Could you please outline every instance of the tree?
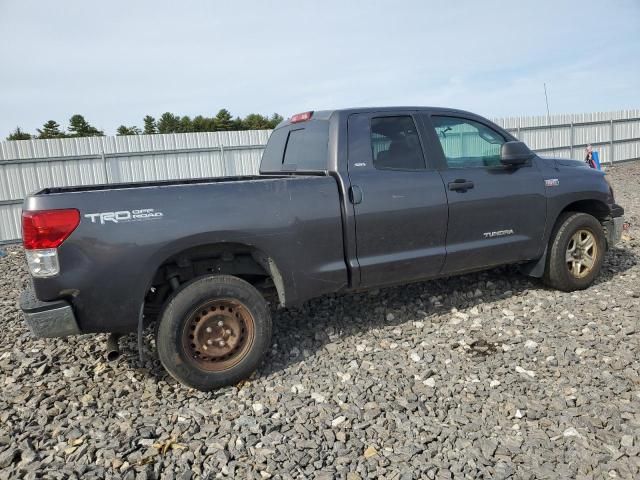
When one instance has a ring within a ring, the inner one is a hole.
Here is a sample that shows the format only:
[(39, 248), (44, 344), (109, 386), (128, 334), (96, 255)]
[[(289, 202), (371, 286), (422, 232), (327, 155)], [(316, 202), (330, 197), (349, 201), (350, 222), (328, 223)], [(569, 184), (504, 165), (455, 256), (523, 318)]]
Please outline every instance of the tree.
[(143, 118), (144, 125), (144, 134), (154, 134), (158, 132), (155, 118), (149, 115), (148, 115)]
[(191, 118), (188, 116), (183, 116), (180, 120), (179, 132), (184, 133), (194, 132), (193, 131), (193, 124)]
[(141, 134), (141, 130), (136, 126), (126, 127), (128, 126), (121, 125), (117, 130), (117, 135), (120, 136), (137, 135)]
[(8, 140), (28, 140), (32, 138), (32, 135), (21, 130), (20, 127), (16, 127), (16, 129), (5, 139)]
[(60, 130), (60, 125), (54, 120), (49, 120), (44, 124), (42, 129), (37, 129), (38, 133), (38, 138), (44, 139), (53, 138), (62, 138), (66, 136), (64, 132)]
[(201, 115), (197, 115), (199, 116), (194, 117), (192, 121), (192, 132), (199, 132), (214, 131), (214, 120), (210, 118), (204, 117)]
[(231, 130), (246, 130), (245, 126), (244, 128), (243, 120), (239, 117), (238, 116), (232, 121)]
[(233, 130), (233, 121), (232, 116), (229, 111), (223, 108), (217, 114), (214, 120), (214, 124), (215, 130)]
[(282, 116), (277, 113), (273, 113), (269, 120), (270, 128), (273, 129), (281, 122), (284, 120)]
[(160, 118), (157, 125), (159, 133), (174, 133), (179, 131), (180, 125), (180, 118), (176, 115), (169, 112), (165, 112)]
[(96, 128), (89, 124), (82, 115), (76, 114), (71, 117), (69, 121), (69, 125), (68, 129), (72, 136), (78, 137), (99, 136), (104, 136), (104, 133)]
[(249, 114), (244, 118), (242, 123), (244, 128), (249, 130), (266, 129), (272, 128), (271, 125), (270, 120), (264, 116), (259, 114)]
[[(223, 108), (213, 117), (198, 115), (192, 118), (186, 115), (181, 117), (166, 111), (157, 121), (153, 116), (147, 115), (143, 118), (144, 126), (143, 130), (135, 126), (120, 125), (117, 130), (117, 135), (129, 135), (188, 132), (204, 132), (258, 129), (274, 129), (284, 118), (280, 115), (274, 112), (270, 117), (254, 113), (247, 115), (244, 119), (232, 116), (228, 109)], [(77, 114), (70, 117), (68, 131), (61, 130), (60, 125), (54, 120), (47, 121), (41, 129), (37, 129), (37, 135), (31, 135), (17, 127), (6, 139), (13, 140), (35, 138), (56, 138), (96, 136), (104, 136), (103, 132), (90, 124), (82, 115)]]

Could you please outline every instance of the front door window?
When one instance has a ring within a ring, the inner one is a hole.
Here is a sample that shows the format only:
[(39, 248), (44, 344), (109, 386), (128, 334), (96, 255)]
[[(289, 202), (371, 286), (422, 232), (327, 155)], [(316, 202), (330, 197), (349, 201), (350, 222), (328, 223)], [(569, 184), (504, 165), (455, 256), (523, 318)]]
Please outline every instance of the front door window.
[(448, 168), (472, 168), (493, 167), (501, 165), (500, 160), (501, 147), (506, 141), (502, 135), (481, 123), (472, 120), (453, 117), (433, 116), (432, 121), (443, 151)]

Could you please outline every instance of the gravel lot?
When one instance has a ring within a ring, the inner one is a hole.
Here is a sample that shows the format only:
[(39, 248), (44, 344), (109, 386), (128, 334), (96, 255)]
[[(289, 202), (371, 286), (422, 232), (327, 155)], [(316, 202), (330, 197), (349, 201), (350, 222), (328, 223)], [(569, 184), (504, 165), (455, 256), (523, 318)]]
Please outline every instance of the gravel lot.
[(164, 373), (149, 341), (146, 364), (138, 363), (135, 336), (122, 339), (123, 357), (112, 365), (102, 359), (105, 335), (41, 340), (32, 338), (19, 315), (16, 299), (27, 280), (21, 248), (11, 246), (0, 260), (0, 316), (3, 332), (0, 342), (0, 478), (220, 478), (470, 478), (638, 478), (640, 474), (640, 291), (638, 257), (640, 253), (640, 164), (617, 165), (609, 174), (619, 202), (626, 208), (631, 227), (619, 248), (609, 252), (598, 284), (586, 291), (569, 294), (549, 290), (508, 268), (434, 282), (429, 282), (349, 296), (332, 296), (313, 301), (303, 309), (274, 312), (274, 345), (258, 375), (241, 385), (206, 394), (182, 387)]

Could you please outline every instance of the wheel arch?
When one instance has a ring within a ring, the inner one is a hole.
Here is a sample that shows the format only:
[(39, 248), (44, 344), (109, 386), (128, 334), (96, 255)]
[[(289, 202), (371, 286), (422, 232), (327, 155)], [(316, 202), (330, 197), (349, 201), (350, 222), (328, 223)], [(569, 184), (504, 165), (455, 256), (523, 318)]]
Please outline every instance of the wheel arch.
[(556, 226), (558, 220), (563, 213), (572, 212), (586, 213), (591, 215), (602, 222), (610, 215), (611, 209), (604, 201), (593, 198), (586, 198), (588, 199), (583, 199), (569, 203), (557, 213), (552, 227)]
[(544, 247), (542, 255), (538, 260), (522, 265), (521, 269), (523, 273), (529, 276), (539, 278), (543, 276), (547, 258), (549, 245), (552, 240), (553, 233), (556, 229), (559, 221), (565, 213), (574, 212), (585, 213), (593, 216), (601, 222), (605, 221), (610, 214), (610, 208), (604, 201), (594, 198), (583, 198), (583, 199), (566, 202), (563, 207), (559, 208), (553, 218), (553, 222), (549, 222), (547, 230), (544, 237)]
[[(178, 242), (164, 247), (151, 258), (144, 281), (145, 297), (156, 282), (162, 277), (165, 269), (175, 264), (175, 276), (179, 277), (184, 270), (192, 269), (193, 273), (190, 279), (206, 274), (215, 273), (224, 273), (237, 276), (254, 284), (251, 280), (261, 277), (270, 279), (277, 293), (278, 301), (281, 305), (285, 305), (287, 301), (287, 294), (284, 277), (278, 261), (266, 252), (252, 243), (240, 240), (221, 240), (197, 237), (189, 239), (182, 239)], [(207, 272), (202, 271), (203, 265), (209, 260), (213, 269)], [(199, 263), (198, 267), (193, 265)]]

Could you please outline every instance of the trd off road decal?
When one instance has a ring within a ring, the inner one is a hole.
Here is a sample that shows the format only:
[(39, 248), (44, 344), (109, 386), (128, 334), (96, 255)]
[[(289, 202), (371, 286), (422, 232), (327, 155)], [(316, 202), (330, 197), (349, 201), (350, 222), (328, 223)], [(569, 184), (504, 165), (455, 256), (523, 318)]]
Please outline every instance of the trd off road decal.
[(137, 221), (155, 220), (163, 218), (163, 213), (154, 209), (141, 209), (121, 211), (92, 213), (86, 214), (83, 217), (90, 219), (92, 223), (104, 224), (108, 222), (113, 223), (121, 223)]

